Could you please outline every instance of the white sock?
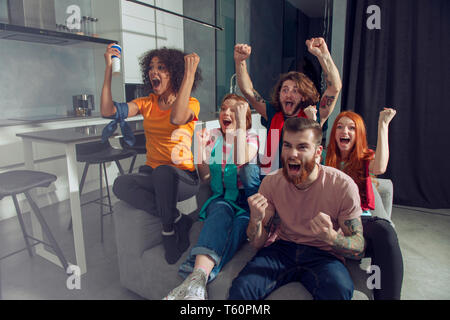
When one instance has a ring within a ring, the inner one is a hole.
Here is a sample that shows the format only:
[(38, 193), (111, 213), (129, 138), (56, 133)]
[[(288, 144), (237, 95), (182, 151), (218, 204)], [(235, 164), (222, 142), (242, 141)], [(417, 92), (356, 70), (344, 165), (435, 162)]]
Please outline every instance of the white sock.
[(167, 236), (174, 235), (175, 233), (175, 231), (173, 230), (169, 232), (162, 231), (162, 235)]

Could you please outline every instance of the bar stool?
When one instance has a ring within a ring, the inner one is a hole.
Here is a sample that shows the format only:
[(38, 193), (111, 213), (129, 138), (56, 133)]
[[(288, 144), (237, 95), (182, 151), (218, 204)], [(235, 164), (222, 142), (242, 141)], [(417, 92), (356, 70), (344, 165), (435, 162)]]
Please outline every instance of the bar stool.
[(147, 150), (146, 147), (146, 143), (145, 134), (138, 134), (140, 135), (135, 135), (136, 140), (134, 146), (129, 146), (124, 140), (122, 136), (119, 140), (121, 147), (124, 149), (132, 150), (136, 151), (136, 155), (133, 157), (128, 173), (132, 173), (137, 155), (138, 154), (146, 154)]
[[(7, 196), (11, 196), (14, 204), (25, 242), (26, 248), (8, 254), (0, 258), (0, 260), (25, 250), (27, 250), (31, 258), (33, 256), (31, 248), (40, 243), (52, 248), (59, 259), (65, 271), (67, 271), (68, 263), (62, 252), (62, 251), (51, 232), (49, 227), (35, 202), (34, 202), (29, 193), (30, 190), (39, 187), (47, 187), (58, 178), (55, 175), (39, 171), (23, 170), (16, 170), (5, 172), (0, 174), (0, 200)], [(27, 233), (17, 198), (17, 195), (23, 193), (42, 228), (42, 229), (50, 243), (47, 243), (42, 240), (34, 238)], [(36, 242), (30, 245), (30, 243), (29, 239), (33, 240)]]
[[(101, 232), (101, 242), (103, 243), (103, 217), (113, 213), (106, 168), (106, 163), (115, 161), (121, 175), (125, 174), (119, 161), (136, 155), (136, 151), (129, 149), (116, 149), (112, 147), (108, 140), (104, 144), (100, 141), (91, 142), (76, 145), (76, 156), (78, 162), (84, 162), (85, 164), (79, 187), (79, 195), (81, 196), (88, 170), (91, 164), (99, 164), (100, 190), (100, 197), (96, 199), (80, 204), (83, 206), (92, 203), (96, 203), (100, 204)], [(103, 196), (103, 173), (104, 171), (107, 192), (107, 196)], [(109, 207), (109, 212), (104, 213), (103, 206)], [(107, 204), (103, 202), (104, 197), (108, 199), (108, 203)], [(69, 225), (69, 230), (72, 226), (72, 219)]]

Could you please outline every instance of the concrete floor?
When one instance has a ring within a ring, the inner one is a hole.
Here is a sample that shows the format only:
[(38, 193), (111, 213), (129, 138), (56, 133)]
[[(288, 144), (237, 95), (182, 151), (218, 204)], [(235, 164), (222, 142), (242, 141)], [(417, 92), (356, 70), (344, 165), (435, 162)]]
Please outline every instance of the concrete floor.
[[(142, 299), (138, 296), (120, 285), (112, 215), (104, 218), (105, 236), (104, 243), (100, 244), (100, 224), (98, 204), (91, 204), (83, 207), (83, 220), (88, 272), (81, 279), (81, 289), (69, 290), (66, 285), (67, 277), (61, 268), (38, 256), (31, 257), (24, 251), (0, 261), (0, 295), (2, 299), (66, 299), (70, 300), (85, 299)], [(396, 227), (404, 260), (405, 271), (402, 294), (402, 299), (450, 299), (450, 210), (434, 210), (394, 206), (392, 217)], [(72, 233), (66, 229), (70, 219), (68, 201), (44, 208), (42, 211), (48, 222), (68, 261), (75, 261), (73, 239)], [(0, 221), (0, 256), (23, 247), (24, 243), (17, 218)], [(26, 225), (30, 227), (30, 214), (25, 214)], [(96, 194), (83, 195), (83, 200), (88, 200)]]

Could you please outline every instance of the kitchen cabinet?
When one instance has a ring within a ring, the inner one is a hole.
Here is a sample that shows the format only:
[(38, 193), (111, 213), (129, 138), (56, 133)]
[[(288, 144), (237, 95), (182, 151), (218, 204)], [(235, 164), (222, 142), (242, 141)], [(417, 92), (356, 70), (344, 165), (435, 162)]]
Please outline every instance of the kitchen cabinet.
[[(118, 38), (123, 49), (122, 58), (122, 79), (124, 83), (133, 83), (138, 84), (142, 83), (142, 79), (139, 64), (139, 59), (143, 54), (149, 50), (165, 46), (184, 50), (183, 19), (179, 17), (131, 2), (124, 0), (97, 0), (92, 2), (93, 8), (93, 15), (99, 18), (99, 28), (101, 37), (105, 37)], [(142, 0), (142, 2), (162, 8), (176, 13), (183, 14), (183, 0)]]

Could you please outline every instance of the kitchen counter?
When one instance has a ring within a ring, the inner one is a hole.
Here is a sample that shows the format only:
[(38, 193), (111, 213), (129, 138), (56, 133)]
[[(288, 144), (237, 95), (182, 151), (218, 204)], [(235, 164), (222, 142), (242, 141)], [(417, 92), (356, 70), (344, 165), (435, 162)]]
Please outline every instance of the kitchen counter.
[[(36, 116), (34, 117), (18, 117), (7, 119), (0, 119), (0, 127), (5, 127), (23, 125), (33, 125), (45, 123), (56, 122), (69, 121), (80, 122), (80, 126), (82, 125), (89, 124), (89, 122), (102, 120), (106, 123), (112, 121), (111, 119), (101, 117), (101, 114), (95, 114), (85, 117), (79, 117), (71, 115)], [(129, 118), (135, 120), (141, 120), (143, 119), (141, 115), (137, 115), (137, 116)]]
[[(67, 144), (68, 143), (79, 143), (87, 141), (91, 141), (94, 139), (101, 139), (101, 135), (104, 128), (107, 124), (102, 124), (100, 125), (95, 125), (67, 128), (48, 130), (27, 132), (25, 133), (17, 133), (16, 135), (19, 137), (32, 139), (38, 141), (43, 141), (61, 143)], [(131, 130), (135, 133), (143, 133), (143, 125), (138, 119), (137, 121), (134, 116), (129, 122)], [(114, 132), (113, 136), (117, 135), (121, 132)]]

